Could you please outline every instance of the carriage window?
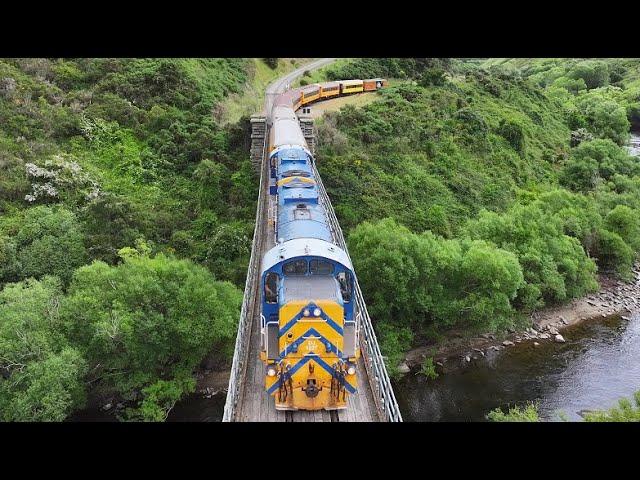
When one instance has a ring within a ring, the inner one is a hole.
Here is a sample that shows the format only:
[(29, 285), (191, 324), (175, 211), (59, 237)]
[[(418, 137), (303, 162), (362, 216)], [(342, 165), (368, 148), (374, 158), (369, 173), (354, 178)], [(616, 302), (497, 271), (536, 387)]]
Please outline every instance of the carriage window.
[(313, 275), (326, 275), (333, 274), (334, 270), (334, 265), (328, 262), (320, 260), (310, 260), (310, 273)]
[(279, 278), (277, 274), (273, 272), (268, 272), (265, 278), (264, 292), (265, 290), (265, 302), (272, 304), (277, 303), (278, 300), (277, 295), (277, 286)]
[(350, 272), (340, 272), (337, 277), (340, 287), (341, 294), (345, 303), (350, 302), (352, 297), (352, 277)]
[(283, 265), (283, 271), (285, 275), (305, 275), (307, 271), (307, 262), (304, 260), (294, 260)]

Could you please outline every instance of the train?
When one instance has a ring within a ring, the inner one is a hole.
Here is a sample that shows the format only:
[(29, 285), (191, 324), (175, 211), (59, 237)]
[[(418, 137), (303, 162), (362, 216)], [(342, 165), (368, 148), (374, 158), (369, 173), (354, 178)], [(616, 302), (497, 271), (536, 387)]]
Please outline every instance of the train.
[(320, 198), (314, 166), (315, 160), (304, 138), (296, 113), (300, 106), (338, 96), (381, 89), (387, 85), (385, 78), (364, 80), (349, 80), (309, 85), (283, 93), (275, 98), (272, 109), (268, 159), (270, 183), (269, 195), (272, 208), (270, 231), (273, 235), (274, 245), (262, 258), (260, 280), (261, 303), (260, 322), (261, 342), (260, 357), (264, 364), (265, 391), (275, 398), (275, 408), (279, 410), (338, 410), (347, 408), (349, 395), (357, 394), (359, 348), (357, 315), (354, 294), (354, 270), (348, 255), (336, 242), (330, 225), (326, 207)]

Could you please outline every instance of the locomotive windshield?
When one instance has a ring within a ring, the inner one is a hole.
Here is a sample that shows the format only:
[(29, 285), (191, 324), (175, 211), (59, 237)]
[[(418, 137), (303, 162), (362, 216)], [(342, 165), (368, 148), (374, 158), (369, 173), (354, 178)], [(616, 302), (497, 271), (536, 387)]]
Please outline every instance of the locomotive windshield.
[(288, 276), (301, 275), (305, 275), (307, 271), (307, 262), (301, 258), (300, 260), (296, 260), (288, 262), (283, 265), (283, 270), (284, 274)]
[(310, 273), (313, 275), (328, 275), (333, 274), (334, 270), (334, 265), (328, 262), (320, 260), (311, 260), (309, 264), (310, 268)]

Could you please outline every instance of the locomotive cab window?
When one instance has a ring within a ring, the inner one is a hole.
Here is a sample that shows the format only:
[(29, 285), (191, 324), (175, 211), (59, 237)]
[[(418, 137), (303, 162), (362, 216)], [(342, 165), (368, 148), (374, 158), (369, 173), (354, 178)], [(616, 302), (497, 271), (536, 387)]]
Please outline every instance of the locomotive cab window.
[(277, 303), (278, 299), (277, 288), (279, 277), (277, 273), (273, 272), (268, 272), (265, 278), (264, 291), (265, 297), (265, 301), (270, 304)]
[(333, 274), (334, 270), (334, 265), (328, 262), (320, 260), (312, 260), (309, 262), (310, 272), (313, 275), (329, 275)]
[(337, 276), (338, 281), (340, 286), (340, 291), (344, 302), (347, 303), (351, 301), (352, 295), (352, 277), (350, 272), (340, 272)]
[(301, 275), (305, 275), (307, 271), (307, 261), (300, 259), (302, 260), (295, 260), (284, 264), (283, 269), (284, 275), (289, 276)]

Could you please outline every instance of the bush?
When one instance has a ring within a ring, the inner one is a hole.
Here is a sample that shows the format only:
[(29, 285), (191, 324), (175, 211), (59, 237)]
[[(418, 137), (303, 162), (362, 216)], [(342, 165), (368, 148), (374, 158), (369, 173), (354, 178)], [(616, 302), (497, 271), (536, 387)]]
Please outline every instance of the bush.
[(623, 149), (608, 139), (598, 139), (582, 142), (576, 147), (572, 149), (569, 158), (560, 174), (560, 183), (575, 191), (587, 192), (594, 189), (603, 182), (610, 180), (617, 174), (629, 176), (640, 175), (640, 164)]
[(600, 265), (606, 270), (617, 272), (622, 278), (629, 280), (632, 278), (632, 269), (635, 256), (633, 251), (618, 234), (601, 228), (598, 232), (598, 244), (596, 253), (598, 257)]
[(480, 241), (446, 240), (429, 232), (417, 236), (391, 219), (386, 219), (374, 224), (366, 222), (358, 226), (349, 237), (349, 249), (354, 259), (356, 271), (371, 313), (375, 321), (410, 327), (419, 332), (433, 326), (439, 329), (457, 326), (473, 329), (493, 329), (510, 324), (513, 311), (510, 303), (523, 281), (522, 271), (514, 255)]
[(529, 403), (522, 407), (516, 406), (508, 409), (507, 413), (505, 413), (498, 407), (487, 414), (487, 419), (494, 422), (540, 422), (536, 404)]
[(528, 311), (542, 306), (549, 302), (557, 302), (580, 296), (597, 288), (595, 276), (596, 265), (586, 254), (579, 240), (565, 234), (562, 219), (544, 210), (542, 204), (534, 202), (528, 205), (516, 204), (503, 214), (482, 211), (476, 220), (469, 221), (466, 227), (466, 232), (471, 238), (490, 241), (499, 247), (516, 254), (523, 271), (526, 284), (519, 292), (516, 304), (521, 308)]
[(264, 62), (272, 69), (276, 69), (278, 65), (278, 58), (263, 58)]
[(15, 251), (12, 270), (14, 274), (0, 280), (18, 280), (30, 277), (40, 278), (45, 275), (56, 275), (66, 284), (70, 281), (73, 271), (79, 266), (86, 262), (87, 256), (84, 245), (84, 237), (79, 223), (75, 215), (70, 211), (62, 207), (37, 206), (26, 210), (24, 215), (20, 222), (13, 240), (5, 240), (4, 247), (6, 254), (11, 256)]
[(586, 422), (640, 422), (640, 391), (634, 393), (634, 405), (627, 399), (620, 399), (617, 406), (605, 411), (596, 411), (588, 412), (584, 417)]
[(592, 89), (608, 85), (609, 81), (609, 72), (607, 64), (601, 61), (587, 60), (576, 64), (572, 69), (569, 74), (571, 78), (583, 80), (588, 89)]
[(524, 154), (525, 142), (525, 138), (522, 126), (517, 123), (517, 122), (502, 120), (498, 128), (497, 133), (506, 139), (513, 149), (520, 154)]
[(630, 208), (625, 205), (618, 205), (605, 216), (605, 227), (610, 231), (618, 234), (623, 239), (625, 243), (631, 247), (634, 252), (640, 251), (640, 211)]
[(436, 371), (435, 366), (433, 362), (433, 357), (426, 357), (422, 363), (420, 373), (425, 376), (429, 379), (436, 379), (440, 375)]
[[(190, 262), (161, 255), (150, 258), (133, 249), (128, 249), (122, 264), (113, 267), (98, 261), (77, 270), (61, 309), (66, 331), (71, 339), (85, 355), (92, 368), (92, 380), (100, 380), (101, 388), (114, 391), (129, 401), (139, 397), (137, 393), (161, 380), (171, 381), (180, 379), (172, 388), (180, 388), (182, 393), (188, 392), (190, 383), (184, 381), (209, 351), (214, 351), (220, 359), (230, 358), (242, 299), (242, 292), (226, 282), (216, 282), (206, 270)], [(158, 397), (159, 408), (166, 410), (166, 394), (154, 396), (147, 390), (147, 403)]]
[(54, 277), (46, 277), (39, 281), (33, 279), (6, 285), (0, 292), (0, 421), (62, 421), (75, 409), (83, 406), (85, 401), (85, 388), (82, 378), (86, 372), (86, 363), (78, 350), (69, 345), (67, 340), (62, 334), (61, 322), (58, 313), (58, 306), (62, 295), (60, 281)]

